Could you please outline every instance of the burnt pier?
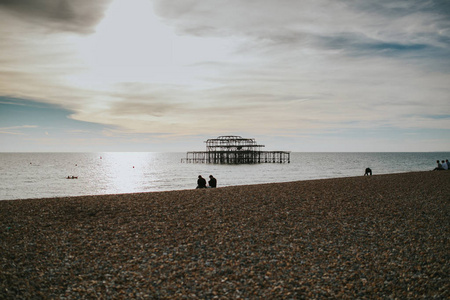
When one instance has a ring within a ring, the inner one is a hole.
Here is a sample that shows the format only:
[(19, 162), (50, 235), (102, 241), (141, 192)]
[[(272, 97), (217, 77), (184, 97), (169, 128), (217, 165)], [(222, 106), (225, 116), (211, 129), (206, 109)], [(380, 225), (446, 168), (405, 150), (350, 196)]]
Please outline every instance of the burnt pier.
[(206, 142), (206, 151), (199, 151), (187, 152), (186, 158), (182, 159), (182, 162), (189, 163), (201, 163), (224, 164), (246, 164), (269, 163), (290, 163), (290, 151), (262, 151), (261, 149), (266, 146), (257, 144), (254, 138), (243, 138), (239, 136), (219, 136), (218, 138), (212, 139), (208, 139)]

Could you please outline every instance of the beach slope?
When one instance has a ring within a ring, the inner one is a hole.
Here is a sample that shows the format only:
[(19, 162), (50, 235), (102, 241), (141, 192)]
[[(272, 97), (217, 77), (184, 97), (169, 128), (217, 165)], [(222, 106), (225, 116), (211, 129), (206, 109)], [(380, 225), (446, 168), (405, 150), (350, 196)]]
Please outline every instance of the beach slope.
[(223, 188), (134, 194), (0, 201), (0, 299), (22, 298), (124, 298), (225, 298), (248, 299), (271, 298), (338, 298), (342, 299), (369, 298), (429, 298), (450, 299), (450, 246), (450, 171), (409, 173), (230, 187)]

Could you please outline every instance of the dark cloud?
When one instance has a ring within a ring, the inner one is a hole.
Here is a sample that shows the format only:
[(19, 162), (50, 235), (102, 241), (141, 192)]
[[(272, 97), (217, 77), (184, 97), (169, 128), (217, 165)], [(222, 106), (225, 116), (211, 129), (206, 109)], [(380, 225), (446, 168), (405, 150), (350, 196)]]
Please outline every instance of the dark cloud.
[(75, 1), (65, 0), (0, 0), (0, 9), (6, 10), (10, 13), (16, 15), (23, 20), (30, 22), (54, 31), (63, 31), (74, 32), (84, 34), (92, 32), (94, 27), (103, 17), (104, 10), (112, 0), (79, 0)]

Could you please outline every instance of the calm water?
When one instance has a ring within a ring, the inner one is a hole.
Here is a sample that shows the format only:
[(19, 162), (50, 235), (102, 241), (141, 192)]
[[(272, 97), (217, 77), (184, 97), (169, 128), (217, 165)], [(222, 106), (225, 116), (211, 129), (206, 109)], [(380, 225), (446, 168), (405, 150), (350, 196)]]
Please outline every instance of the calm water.
[[(291, 164), (221, 165), (180, 163), (186, 153), (0, 153), (0, 200), (86, 195), (178, 190), (195, 188), (197, 176), (201, 173), (206, 179), (211, 173), (217, 178), (219, 187), (226, 186), (303, 180), (355, 176), (363, 175), (365, 167), (371, 167), (375, 174), (382, 174), (432, 170), (437, 159), (450, 159), (450, 152), (443, 153), (291, 153)], [(66, 179), (68, 176), (77, 176), (79, 179)]]

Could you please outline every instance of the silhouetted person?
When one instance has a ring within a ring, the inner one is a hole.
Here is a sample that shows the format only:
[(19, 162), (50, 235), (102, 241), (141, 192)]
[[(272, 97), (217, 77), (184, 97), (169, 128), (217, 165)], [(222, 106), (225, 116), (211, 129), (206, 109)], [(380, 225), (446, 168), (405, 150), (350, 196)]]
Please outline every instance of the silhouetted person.
[(365, 176), (369, 176), (370, 175), (371, 177), (372, 173), (372, 170), (370, 168), (366, 168), (365, 171), (364, 177)]
[(433, 170), (444, 170), (439, 160), (437, 160), (437, 167)]
[(196, 186), (197, 190), (199, 188), (206, 188), (206, 181), (200, 174), (198, 177), (197, 184), (197, 188)]
[(209, 185), (209, 187), (214, 188), (216, 188), (217, 184), (217, 180), (211, 175), (209, 177), (210, 179), (208, 183)]

